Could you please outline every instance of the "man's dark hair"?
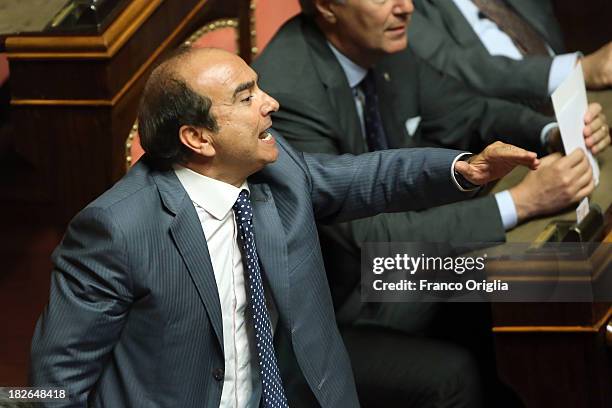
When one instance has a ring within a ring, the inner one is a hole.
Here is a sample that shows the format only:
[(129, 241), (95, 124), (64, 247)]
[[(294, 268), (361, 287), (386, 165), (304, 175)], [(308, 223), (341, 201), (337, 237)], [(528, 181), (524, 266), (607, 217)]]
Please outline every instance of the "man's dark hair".
[(173, 53), (153, 71), (146, 83), (140, 103), (138, 115), (138, 122), (141, 145), (146, 153), (147, 161), (159, 168), (166, 170), (176, 163), (184, 163), (192, 153), (179, 139), (179, 130), (181, 126), (186, 125), (205, 128), (214, 132), (218, 130), (217, 122), (210, 111), (212, 104), (211, 99), (192, 90), (185, 80), (179, 76), (176, 68), (188, 54), (195, 51), (189, 47), (181, 47)]

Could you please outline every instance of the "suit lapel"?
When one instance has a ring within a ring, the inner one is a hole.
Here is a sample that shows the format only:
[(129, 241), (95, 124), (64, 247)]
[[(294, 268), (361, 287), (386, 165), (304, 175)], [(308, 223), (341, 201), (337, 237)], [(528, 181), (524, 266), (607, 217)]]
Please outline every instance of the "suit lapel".
[(289, 311), (289, 296), (288, 264), (287, 253), (287, 243), (282, 223), (275, 204), (273, 196), (267, 184), (255, 184), (249, 183), (251, 194), (251, 201), (254, 213), (253, 218), (256, 246), (260, 261), (263, 267), (263, 274), (270, 288), (279, 311)]
[(463, 15), (452, 0), (431, 0), (435, 8), (443, 11), (440, 14), (445, 26), (447, 27), (452, 34), (454, 40), (463, 45), (478, 44), (482, 44), (480, 40)]
[(208, 314), (222, 351), (223, 345), (222, 318), (218, 291), (210, 256), (204, 234), (194, 206), (173, 171), (168, 171), (161, 173), (156, 173), (154, 177), (163, 202), (166, 207), (175, 217), (170, 227), (170, 233), (178, 250), (182, 257), (200, 298)]
[(311, 60), (314, 68), (317, 72), (325, 88), (333, 112), (330, 112), (336, 122), (340, 124), (339, 135), (343, 140), (339, 143), (348, 144), (349, 150), (357, 154), (366, 152), (366, 145), (364, 141), (352, 91), (340, 64), (327, 44), (324, 36), (316, 27), (313, 22), (306, 18), (303, 22), (302, 27), (305, 39), (309, 43), (311, 52)]

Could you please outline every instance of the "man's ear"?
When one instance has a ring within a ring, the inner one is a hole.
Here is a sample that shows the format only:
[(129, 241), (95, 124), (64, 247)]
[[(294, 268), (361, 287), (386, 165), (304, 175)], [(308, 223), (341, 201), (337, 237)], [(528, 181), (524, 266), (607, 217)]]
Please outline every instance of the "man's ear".
[(336, 16), (334, 10), (333, 0), (313, 0), (316, 9), (323, 20), (330, 24), (334, 24), (336, 21)]
[(199, 128), (192, 126), (184, 125), (179, 128), (179, 136), (181, 143), (194, 153), (206, 157), (213, 157), (215, 154), (215, 150), (212, 145), (210, 136), (211, 132), (207, 129), (203, 128)]

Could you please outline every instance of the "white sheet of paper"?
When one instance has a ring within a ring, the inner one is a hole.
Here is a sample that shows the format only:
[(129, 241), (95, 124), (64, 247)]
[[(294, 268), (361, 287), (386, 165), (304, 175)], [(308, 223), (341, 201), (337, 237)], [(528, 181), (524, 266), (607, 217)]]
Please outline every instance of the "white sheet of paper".
[(577, 148), (581, 148), (587, 155), (592, 166), (595, 183), (598, 184), (599, 180), (599, 166), (591, 153), (587, 149), (584, 140), (583, 132), (584, 128), (584, 116), (587, 112), (588, 106), (586, 91), (582, 67), (581, 63), (578, 63), (573, 71), (552, 95), (553, 106), (561, 134), (563, 144), (566, 154), (570, 154)]
[(577, 218), (577, 224), (581, 223), (583, 219), (587, 216), (590, 210), (588, 197), (586, 197), (581, 200), (576, 210)]
[[(591, 153), (586, 147), (583, 134), (584, 126), (584, 116), (587, 112), (588, 106), (584, 77), (581, 63), (578, 63), (572, 72), (551, 96), (564, 147), (566, 154), (572, 153), (575, 149), (579, 148), (583, 150), (587, 156), (592, 166), (594, 181), (596, 185), (599, 183), (599, 167), (595, 159)], [(582, 201), (577, 210), (577, 219), (579, 223), (588, 213), (588, 198)]]

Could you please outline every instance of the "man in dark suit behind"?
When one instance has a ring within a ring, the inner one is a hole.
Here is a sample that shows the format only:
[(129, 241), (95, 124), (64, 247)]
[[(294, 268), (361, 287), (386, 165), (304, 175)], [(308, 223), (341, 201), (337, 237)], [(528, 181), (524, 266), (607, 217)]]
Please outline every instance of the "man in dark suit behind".
[[(316, 0), (322, 11), (315, 10), (312, 2), (303, 0), (303, 8), (308, 11), (291, 20), (280, 30), (254, 64), (262, 85), (281, 103), (282, 108), (274, 114), (276, 126), (293, 145), (302, 151), (338, 154), (348, 153), (357, 154), (369, 151), (364, 126), (362, 99), (357, 82), (369, 72), (375, 77), (381, 124), (390, 148), (434, 145), (477, 150), (482, 144), (496, 139), (509, 140), (542, 151), (541, 136), (551, 119), (518, 105), (499, 100), (482, 98), (467, 90), (452, 78), (439, 74), (406, 48), (406, 28), (412, 9), (410, 1), (389, 0), (379, 5), (375, 0), (365, 2)], [(556, 155), (546, 158), (541, 170), (532, 174), (510, 191), (495, 197), (489, 196), (419, 213), (388, 214), (322, 230), (322, 236), (330, 246), (329, 269), (346, 271), (332, 277), (336, 306), (342, 306), (358, 281), (359, 243), (366, 241), (496, 242), (504, 240), (504, 230), (534, 216), (554, 212), (585, 197), (593, 188), (585, 155), (577, 152), (572, 156), (561, 159)], [(605, 125), (605, 117), (593, 115), (584, 132), (593, 132)], [(557, 175), (561, 172), (570, 176), (570, 182), (563, 186)], [(357, 316), (351, 312), (345, 321), (352, 321)], [(351, 56), (343, 54), (338, 47)]]
[[(553, 6), (549, 0), (498, 0), (488, 1), (497, 7), (489, 10), (490, 5), (482, 6), (483, 1), (465, 0), (414, 0), (416, 9), (409, 29), (410, 45), (417, 55), (431, 63), (436, 68), (462, 81), (486, 95), (516, 100), (533, 105), (542, 104), (571, 71), (578, 60), (582, 61), (587, 88), (600, 89), (612, 86), (612, 41), (592, 54), (583, 57), (578, 53), (566, 53), (561, 30), (554, 14)], [(534, 41), (541, 41), (545, 46), (544, 53), (521, 49), (519, 42), (523, 37), (517, 36), (517, 31), (533, 31)], [(512, 26), (503, 21), (508, 19), (507, 14), (515, 14), (509, 18), (520, 20)]]
[[(263, 85), (281, 104), (281, 109), (274, 114), (276, 125), (293, 145), (302, 151), (338, 154), (369, 151), (363, 92), (358, 81), (374, 76), (381, 124), (389, 147), (440, 145), (473, 148), (493, 139), (503, 138), (542, 150), (541, 133), (551, 119), (516, 104), (479, 97), (448, 76), (441, 75), (406, 49), (406, 28), (413, 7), (409, 1), (388, 0), (344, 1), (317, 0), (301, 2), (304, 12), (282, 27), (253, 65)], [(497, 197), (490, 196), (416, 213), (385, 214), (340, 225), (319, 227), (327, 269), (334, 272), (328, 275), (339, 323), (351, 326), (373, 325), (413, 333), (421, 331), (433, 312), (427, 305), (385, 304), (361, 304), (359, 290), (359, 264), (361, 243), (371, 241), (488, 242), (504, 240), (504, 230), (535, 215), (557, 211), (587, 195), (593, 188), (590, 172), (585, 156), (577, 152), (563, 159), (556, 155), (545, 158), (545, 166), (511, 191)], [(451, 374), (444, 367), (444, 361), (427, 361), (417, 381), (433, 381), (436, 363), (440, 363), (438, 377)], [(398, 346), (401, 352), (386, 354), (390, 360), (412, 353), (417, 360), (422, 356), (416, 349)], [(507, 222), (501, 207), (509, 202), (514, 212), (514, 221)], [(361, 379), (374, 382), (376, 376), (365, 365)], [(594, 129), (600, 128), (606, 119), (594, 115), (590, 120)], [(570, 182), (563, 186), (558, 177), (559, 172), (570, 175)], [(388, 377), (380, 376), (379, 385), (385, 389), (393, 388), (391, 384), (383, 384)], [(402, 386), (406, 389), (414, 384), (404, 381)]]
[(142, 144), (147, 153), (124, 178), (76, 216), (54, 255), (50, 300), (37, 325), (32, 343), (31, 374), (33, 386), (66, 388), (71, 399), (52, 406), (164, 407), (287, 407), (287, 399), (271, 340), (273, 332), (283, 332), (304, 378), (321, 407), (358, 407), (350, 363), (336, 326), (314, 221), (334, 222), (372, 215), (376, 212), (415, 209), (465, 198), (466, 192), (458, 183), (481, 184), (504, 175), (517, 163), (537, 167), (536, 154), (498, 143), (466, 162), (459, 151), (436, 149), (395, 150), (354, 157), (312, 156), (295, 152), (271, 128), (270, 114), (278, 109), (278, 103), (258, 87), (254, 71), (235, 55), (215, 49), (184, 49), (155, 69), (145, 87), (139, 115)]

